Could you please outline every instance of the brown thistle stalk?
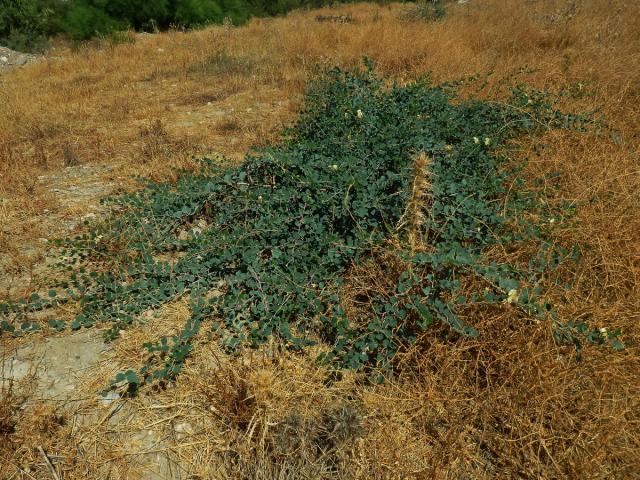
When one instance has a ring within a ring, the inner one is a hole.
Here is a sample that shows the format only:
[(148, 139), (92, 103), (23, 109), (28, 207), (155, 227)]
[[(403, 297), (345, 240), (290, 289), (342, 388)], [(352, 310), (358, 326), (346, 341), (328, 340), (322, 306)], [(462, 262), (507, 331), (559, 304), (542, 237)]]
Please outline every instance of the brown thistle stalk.
[(411, 195), (408, 202), (406, 211), (401, 220), (400, 228), (406, 225), (408, 232), (407, 240), (412, 252), (414, 252), (422, 246), (423, 241), (425, 218), (424, 211), (430, 201), (431, 184), (431, 161), (424, 152), (420, 152), (414, 159), (414, 171)]

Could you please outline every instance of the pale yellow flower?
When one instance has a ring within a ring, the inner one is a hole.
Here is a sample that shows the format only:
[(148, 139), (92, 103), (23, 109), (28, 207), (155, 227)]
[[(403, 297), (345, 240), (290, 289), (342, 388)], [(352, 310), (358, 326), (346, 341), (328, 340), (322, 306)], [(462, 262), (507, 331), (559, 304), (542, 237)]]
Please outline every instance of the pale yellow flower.
[(518, 292), (516, 289), (512, 289), (510, 290), (509, 290), (506, 302), (510, 304), (513, 304), (518, 302), (519, 296)]

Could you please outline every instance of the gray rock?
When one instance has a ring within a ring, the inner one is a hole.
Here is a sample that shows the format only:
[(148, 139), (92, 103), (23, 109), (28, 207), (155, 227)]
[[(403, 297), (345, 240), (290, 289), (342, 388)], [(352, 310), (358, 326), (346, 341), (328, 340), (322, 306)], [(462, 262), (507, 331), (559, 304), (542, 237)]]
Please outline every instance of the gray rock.
[(71, 398), (77, 386), (76, 379), (80, 373), (96, 364), (106, 346), (99, 332), (95, 330), (89, 330), (74, 334), (42, 339), (20, 348), (5, 360), (3, 368), (5, 377), (17, 381), (33, 374), (36, 382), (35, 394), (40, 398), (62, 400)]
[(100, 402), (104, 405), (109, 405), (116, 401), (120, 399), (120, 395), (116, 392), (114, 391), (110, 391), (100, 398)]

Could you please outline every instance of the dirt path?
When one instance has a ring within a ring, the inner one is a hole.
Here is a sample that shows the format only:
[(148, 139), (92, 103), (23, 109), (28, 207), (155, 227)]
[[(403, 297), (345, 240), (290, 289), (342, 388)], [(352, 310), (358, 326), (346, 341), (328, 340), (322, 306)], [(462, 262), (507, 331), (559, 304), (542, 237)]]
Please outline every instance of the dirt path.
[[(101, 331), (96, 329), (57, 333), (46, 328), (43, 332), (12, 339), (5, 336), (0, 344), (1, 382), (19, 385), (26, 397), (20, 408), (36, 410), (50, 406), (72, 427), (73, 440), (83, 449), (92, 440), (92, 432), (99, 430), (103, 436), (102, 440), (121, 453), (114, 463), (124, 476), (117, 477), (107, 465), (100, 467), (106, 478), (133, 478), (145, 480), (159, 480), (189, 478), (176, 453), (175, 446), (188, 440), (194, 428), (189, 421), (161, 422), (155, 427), (148, 419), (149, 409), (166, 407), (154, 399), (142, 398), (133, 402), (114, 391), (102, 394), (117, 370), (120, 345), (105, 343)], [(0, 253), (0, 297), (13, 298), (27, 296), (32, 292), (46, 292), (48, 283), (56, 273), (52, 267), (57, 257), (50, 244), (51, 240), (81, 233), (84, 221), (98, 220), (109, 212), (100, 200), (132, 185), (126, 165), (114, 164), (81, 164), (62, 168), (37, 177), (37, 206), (23, 223), (23, 236), (14, 249)], [(274, 103), (243, 93), (226, 100), (223, 105), (210, 103), (199, 108), (173, 115), (165, 121), (165, 126), (174, 131), (185, 131), (223, 123), (227, 126), (226, 145), (212, 142), (211, 147), (228, 155), (231, 150), (242, 152), (247, 146), (246, 125), (259, 124), (276, 109), (288, 109), (288, 105), (282, 102)], [(43, 321), (56, 316), (59, 312), (42, 311), (35, 314), (33, 319)]]
[(95, 220), (105, 212), (105, 208), (100, 204), (100, 200), (115, 191), (117, 187), (112, 176), (113, 167), (108, 165), (78, 165), (38, 177), (38, 189), (43, 190), (47, 197), (46, 208), (41, 209), (37, 214), (28, 219), (27, 228), (31, 227), (45, 233), (46, 237), (37, 238), (26, 236), (14, 251), (0, 252), (0, 271), (5, 272), (0, 278), (0, 295), (11, 297), (29, 290), (37, 290), (38, 285), (50, 274), (49, 268), (53, 260), (49, 241), (70, 235), (86, 220)]
[[(0, 343), (0, 372), (2, 385), (18, 385), (25, 397), (20, 408), (40, 409), (47, 405), (51, 405), (66, 423), (79, 426), (78, 442), (82, 443), (82, 435), (99, 426), (112, 429), (112, 441), (131, 452), (142, 452), (136, 455), (127, 455), (121, 459), (135, 478), (146, 480), (182, 479), (180, 466), (171, 458), (168, 439), (152, 428), (122, 429), (121, 424), (145, 424), (144, 412), (139, 405), (130, 403), (114, 391), (102, 395), (101, 390), (109, 385), (104, 372), (113, 370), (115, 352), (112, 344), (106, 344), (99, 329), (57, 333), (49, 330), (15, 339), (4, 337)], [(93, 221), (104, 215), (106, 210), (99, 200), (115, 191), (118, 186), (113, 180), (114, 167), (106, 165), (78, 165), (39, 177), (40, 186), (50, 193), (56, 208), (43, 210), (41, 215), (31, 220), (45, 224), (48, 238), (26, 239), (20, 246), (19, 256), (28, 259), (29, 269), (11, 272), (7, 267), (13, 261), (7, 253), (0, 254), (0, 267), (8, 273), (0, 276), (0, 291), (13, 295), (28, 291), (38, 291), (51, 277), (51, 267), (56, 258), (47, 241), (80, 231), (84, 220)], [(53, 312), (44, 311), (37, 314), (41, 320), (50, 317)], [(96, 382), (97, 377), (105, 380), (101, 385)]]

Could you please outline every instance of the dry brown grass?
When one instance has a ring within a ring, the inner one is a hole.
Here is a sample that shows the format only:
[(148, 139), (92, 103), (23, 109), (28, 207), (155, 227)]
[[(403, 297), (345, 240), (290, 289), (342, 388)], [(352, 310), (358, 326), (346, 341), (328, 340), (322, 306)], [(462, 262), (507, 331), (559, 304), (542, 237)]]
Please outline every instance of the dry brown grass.
[[(175, 166), (190, 166), (190, 153), (220, 152), (239, 159), (250, 145), (274, 141), (282, 123), (290, 121), (316, 64), (354, 66), (366, 55), (374, 59), (382, 72), (405, 82), (429, 72), (436, 82), (491, 71), (485, 94), (525, 64), (534, 70), (525, 80), (541, 89), (573, 84), (587, 93), (563, 106), (580, 112), (598, 109), (620, 138), (561, 132), (545, 134), (541, 152), (525, 141), (519, 147), (532, 175), (560, 172), (561, 188), (545, 198), (550, 203), (569, 201), (578, 206), (577, 222), (557, 241), (590, 245), (578, 266), (563, 269), (557, 275), (577, 281), (566, 299), (556, 299), (562, 319), (588, 319), (610, 329), (620, 328), (628, 340), (638, 339), (640, 303), (640, 77), (640, 3), (620, 0), (555, 1), (473, 0), (467, 5), (452, 4), (443, 22), (402, 21), (409, 6), (356, 5), (254, 21), (242, 28), (216, 27), (197, 32), (138, 36), (135, 45), (99, 46), (72, 51), (61, 45), (49, 61), (4, 75), (0, 88), (0, 247), (14, 253), (17, 263), (27, 261), (18, 246), (44, 235), (51, 226), (41, 211), (51, 203), (51, 195), (35, 177), (74, 161), (109, 163), (125, 185), (131, 173), (167, 178)], [(566, 478), (571, 479), (640, 478), (640, 354), (636, 341), (620, 354), (589, 346), (578, 363), (571, 348), (555, 345), (548, 324), (526, 324), (507, 308), (477, 314), (472, 323), (482, 331), (480, 338), (453, 341), (432, 331), (401, 359), (404, 373), (380, 386), (364, 387), (352, 373), (339, 380), (312, 362), (313, 354), (295, 356), (276, 349), (233, 361), (202, 345), (175, 387), (125, 403), (135, 414), (115, 424), (55, 425), (56, 434), (37, 438), (49, 454), (62, 455), (66, 478), (137, 478), (131, 458), (145, 458), (130, 442), (131, 432), (148, 425), (173, 439), (165, 454), (180, 461), (195, 478)], [(86, 388), (97, 391), (121, 363), (127, 366), (145, 337), (143, 330), (123, 338), (108, 371), (93, 378)], [(47, 477), (31, 439), (21, 437), (23, 464), (4, 454), (0, 470), (25, 479), (25, 464)], [(47, 417), (26, 409), (16, 429), (24, 433)], [(316, 22), (315, 15), (352, 15), (354, 23)], [(91, 401), (81, 407), (102, 417), (109, 409)], [(346, 436), (325, 434), (338, 424), (351, 426)], [(177, 436), (175, 425), (187, 420), (194, 431)], [(171, 331), (171, 322), (155, 332)], [(332, 416), (352, 419), (337, 423)], [(48, 424), (33, 432), (55, 428)]]

